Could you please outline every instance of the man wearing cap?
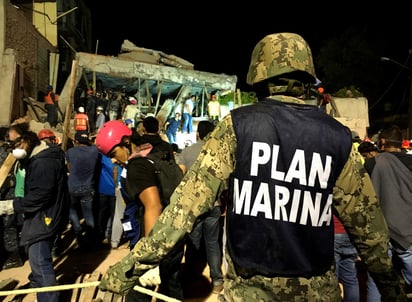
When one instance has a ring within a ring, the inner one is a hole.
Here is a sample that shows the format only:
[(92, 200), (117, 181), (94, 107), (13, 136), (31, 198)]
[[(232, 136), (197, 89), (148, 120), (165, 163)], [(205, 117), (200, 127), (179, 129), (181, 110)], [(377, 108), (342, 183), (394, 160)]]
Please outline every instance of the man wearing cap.
[[(93, 207), (93, 203), (96, 186), (97, 169), (99, 160), (99, 153), (97, 148), (89, 139), (89, 133), (86, 131), (77, 131), (75, 134), (74, 147), (70, 148), (66, 151), (66, 155), (67, 167), (69, 172), (68, 185), (71, 201), (70, 218), (78, 243), (82, 248), (86, 243), (90, 244), (93, 239), (97, 239), (96, 234)], [(85, 226), (81, 226), (79, 215), (79, 209), (85, 221)]]
[(129, 97), (129, 103), (125, 108), (122, 116), (122, 120), (126, 123), (127, 120), (130, 120), (128, 126), (131, 128), (135, 128), (137, 119), (140, 118), (140, 110), (137, 104), (137, 102), (136, 98), (132, 97)]
[(96, 121), (95, 132), (98, 133), (99, 131), (103, 126), (106, 120), (106, 118), (103, 107), (104, 106), (97, 106), (96, 108), (96, 112), (97, 116)]

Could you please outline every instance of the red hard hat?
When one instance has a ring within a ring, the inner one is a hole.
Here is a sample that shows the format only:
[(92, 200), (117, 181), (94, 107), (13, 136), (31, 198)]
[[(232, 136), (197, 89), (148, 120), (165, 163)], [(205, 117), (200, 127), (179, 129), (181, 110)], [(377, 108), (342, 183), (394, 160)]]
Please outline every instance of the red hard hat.
[(47, 138), (55, 137), (55, 134), (49, 129), (43, 129), (39, 131), (37, 135), (40, 140)]
[(410, 147), (410, 141), (408, 140), (404, 140), (403, 139), (401, 148), (405, 149), (409, 149)]
[(114, 121), (109, 121), (105, 123), (96, 136), (95, 143), (100, 152), (106, 155), (109, 155), (110, 151), (117, 145), (121, 143), (123, 136), (132, 136), (132, 130), (128, 127), (120, 120), (112, 120)]
[(134, 105), (138, 104), (137, 103), (137, 100), (133, 97), (129, 97), (129, 102)]

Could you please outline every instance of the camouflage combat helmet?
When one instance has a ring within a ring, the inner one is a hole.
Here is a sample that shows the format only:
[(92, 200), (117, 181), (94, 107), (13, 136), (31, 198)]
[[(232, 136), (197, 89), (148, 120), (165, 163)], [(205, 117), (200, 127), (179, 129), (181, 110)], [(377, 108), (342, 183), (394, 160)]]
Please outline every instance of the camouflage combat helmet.
[(258, 42), (253, 51), (247, 77), (247, 84), (252, 85), (273, 77), (277, 77), (284, 74), (298, 71), (303, 72), (308, 82), (315, 82), (316, 78), (312, 55), (309, 45), (307, 43), (300, 35), (292, 33), (279, 33), (265, 36), (263, 39)]

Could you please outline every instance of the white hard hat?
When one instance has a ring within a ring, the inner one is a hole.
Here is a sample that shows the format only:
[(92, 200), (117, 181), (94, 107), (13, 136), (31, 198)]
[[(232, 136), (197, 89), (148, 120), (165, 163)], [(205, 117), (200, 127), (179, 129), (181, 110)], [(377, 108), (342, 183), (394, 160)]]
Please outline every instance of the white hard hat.
[(83, 108), (82, 106), (78, 108), (78, 112), (83, 113), (84, 113), (84, 106)]

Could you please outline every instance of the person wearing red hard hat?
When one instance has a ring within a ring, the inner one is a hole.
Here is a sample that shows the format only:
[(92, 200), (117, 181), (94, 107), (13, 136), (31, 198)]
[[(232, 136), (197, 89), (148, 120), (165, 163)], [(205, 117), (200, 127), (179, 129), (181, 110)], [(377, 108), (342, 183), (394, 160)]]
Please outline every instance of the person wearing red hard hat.
[(405, 140), (402, 141), (401, 150), (406, 153), (410, 151), (411, 150), (410, 141), (405, 139)]
[(122, 143), (123, 137), (130, 137), (132, 134), (132, 130), (123, 122), (119, 120), (107, 121), (100, 130), (96, 137), (95, 143), (100, 152), (108, 156), (109, 156), (111, 151), (117, 146)]
[(137, 99), (133, 97), (129, 97), (129, 103), (125, 108), (122, 117), (123, 122), (125, 122), (130, 119), (129, 127), (131, 128), (135, 128), (136, 124), (136, 120), (140, 118), (141, 114), (141, 112), (138, 105), (137, 104)]
[[(95, 142), (99, 151), (110, 157), (123, 167), (121, 183), (121, 191), (126, 204), (123, 221), (129, 225), (131, 234), (126, 234), (130, 241), (129, 246), (131, 250), (142, 238), (147, 237), (164, 209), (158, 188), (157, 171), (152, 161), (144, 158), (152, 149), (164, 151), (167, 145), (172, 150), (170, 144), (165, 141), (162, 145), (160, 137), (151, 134), (139, 135), (136, 131), (132, 131), (124, 122), (117, 120), (105, 123), (97, 135)], [(183, 289), (179, 277), (180, 267), (184, 254), (184, 241), (180, 242), (157, 266), (139, 278), (135, 278), (132, 282), (135, 283), (139, 282), (141, 286), (151, 286), (153, 279), (161, 281), (158, 292), (179, 300), (183, 300)], [(151, 301), (151, 297), (135, 291), (125, 293), (127, 301)], [(146, 130), (151, 133), (158, 133), (158, 124), (154, 117), (147, 117), (144, 121)], [(151, 140), (146, 136), (150, 136)]]
[(56, 145), (60, 144), (60, 139), (56, 136), (52, 130), (48, 129), (43, 129), (39, 131), (37, 135), (39, 139), (45, 141), (48, 145), (52, 144), (56, 144)]

